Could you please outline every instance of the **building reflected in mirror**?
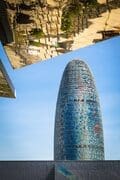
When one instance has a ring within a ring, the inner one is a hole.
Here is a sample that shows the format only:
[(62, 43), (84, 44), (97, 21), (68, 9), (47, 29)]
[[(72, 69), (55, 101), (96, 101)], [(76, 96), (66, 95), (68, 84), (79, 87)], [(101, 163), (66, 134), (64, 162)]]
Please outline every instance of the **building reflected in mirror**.
[(54, 0), (17, 0), (1, 0), (0, 7), (0, 39), (2, 42), (11, 61), (12, 67), (17, 68), (40, 61), (83, 47), (112, 37), (120, 34), (120, 25), (119, 21), (120, 15), (120, 2), (117, 0), (73, 0), (75, 1), (69, 0), (56, 1)]

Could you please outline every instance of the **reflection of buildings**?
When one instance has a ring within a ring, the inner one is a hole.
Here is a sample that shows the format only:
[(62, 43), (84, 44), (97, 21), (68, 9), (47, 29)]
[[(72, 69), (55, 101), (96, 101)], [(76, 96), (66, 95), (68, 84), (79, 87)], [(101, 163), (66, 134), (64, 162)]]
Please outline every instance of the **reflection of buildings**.
[(67, 66), (64, 72), (60, 87), (57, 104), (56, 110), (55, 127), (55, 132), (54, 139), (55, 137), (54, 152), (54, 156), (55, 160), (104, 160), (104, 151), (103, 136), (102, 123), (100, 111), (99, 102), (97, 95), (96, 89), (93, 78), (89, 69), (87, 65), (82, 61), (76, 60), (72, 60)]
[[(120, 2), (117, 0), (93, 0), (95, 1), (87, 0), (88, 1), (78, 0), (73, 1), (71, 0), (48, 0), (44, 1), (38, 0), (20, 0), (1, 0), (0, 9), (2, 15), (0, 19), (0, 38), (5, 45), (6, 50), (13, 66), (15, 68), (21, 67), (38, 61), (39, 60), (44, 60), (58, 55), (67, 52), (89, 45), (102, 40), (107, 39), (120, 34), (120, 25), (119, 21), (120, 13)], [(34, 50), (31, 50), (31, 46), (32, 45)]]

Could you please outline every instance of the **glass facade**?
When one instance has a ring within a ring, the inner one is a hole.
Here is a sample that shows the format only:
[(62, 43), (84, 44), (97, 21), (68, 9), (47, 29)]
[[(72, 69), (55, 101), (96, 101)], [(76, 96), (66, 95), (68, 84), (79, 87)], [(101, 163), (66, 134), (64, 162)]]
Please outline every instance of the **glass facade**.
[(104, 160), (104, 148), (103, 133), (102, 120), (100, 110), (99, 100), (97, 94), (94, 80), (92, 75), (87, 65), (82, 61), (78, 60), (74, 60), (69, 62), (64, 71), (59, 91), (56, 110), (55, 124), (54, 145), (54, 156), (55, 160)]

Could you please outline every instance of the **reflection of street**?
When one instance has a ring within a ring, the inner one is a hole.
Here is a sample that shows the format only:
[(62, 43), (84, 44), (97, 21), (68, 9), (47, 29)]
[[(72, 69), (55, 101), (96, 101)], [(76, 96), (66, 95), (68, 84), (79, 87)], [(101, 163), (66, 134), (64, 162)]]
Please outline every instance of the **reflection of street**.
[(7, 12), (6, 9), (7, 9), (6, 4), (4, 0), (1, 0), (0, 3), (0, 39), (2, 40), (3, 44), (10, 43), (13, 41), (13, 36), (12, 32), (8, 18)]

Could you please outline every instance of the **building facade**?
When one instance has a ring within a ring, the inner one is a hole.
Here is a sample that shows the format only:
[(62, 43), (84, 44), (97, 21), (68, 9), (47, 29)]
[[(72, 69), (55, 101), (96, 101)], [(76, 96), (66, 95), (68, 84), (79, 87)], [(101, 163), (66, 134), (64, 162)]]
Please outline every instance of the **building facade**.
[(69, 62), (64, 71), (60, 86), (57, 103), (56, 110), (55, 124), (54, 145), (54, 159), (57, 160), (104, 160), (104, 146), (103, 133), (102, 120), (101, 116), (99, 100), (98, 98), (94, 80), (92, 75), (87, 65), (82, 61), (78, 60), (74, 60)]
[(119, 180), (120, 178), (120, 161), (0, 161), (0, 179), (3, 180), (22, 180), (72, 180), (79, 180), (77, 179), (84, 180), (112, 180)]
[(102, 180), (119, 180), (120, 178), (120, 161), (0, 161), (0, 180)]

